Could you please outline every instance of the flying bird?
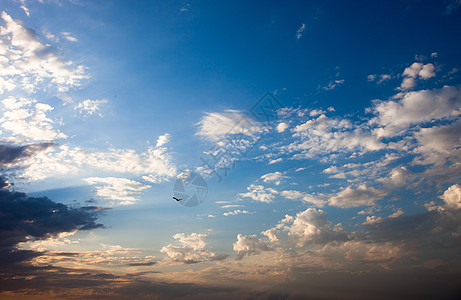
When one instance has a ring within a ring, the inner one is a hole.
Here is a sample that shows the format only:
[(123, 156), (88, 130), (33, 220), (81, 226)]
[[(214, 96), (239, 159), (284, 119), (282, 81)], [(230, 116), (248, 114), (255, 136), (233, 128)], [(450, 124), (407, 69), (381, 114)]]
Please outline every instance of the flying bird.
[(183, 199), (179, 199), (175, 197), (172, 198), (175, 199), (177, 201), (179, 201)]

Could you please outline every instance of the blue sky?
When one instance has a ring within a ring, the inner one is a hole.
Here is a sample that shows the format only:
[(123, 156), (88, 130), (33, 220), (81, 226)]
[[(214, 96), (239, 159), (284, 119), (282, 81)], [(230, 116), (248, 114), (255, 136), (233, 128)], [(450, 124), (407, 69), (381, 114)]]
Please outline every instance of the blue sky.
[[(26, 297), (23, 289), (33, 289), (37, 297), (81, 297), (81, 290), (93, 286), (87, 297), (124, 298), (135, 290), (138, 297), (205, 299), (209, 298), (302, 299), (306, 297), (337, 299), (379, 297), (455, 299), (459, 292), (459, 261), (461, 217), (460, 148), (461, 144), (460, 29), (461, 1), (296, 1), (288, 3), (271, 1), (54, 1), (0, 0), (0, 155), (2, 215), (0, 255), (6, 263), (1, 268), (0, 297), (11, 295)], [(172, 198), (175, 181), (185, 179), (195, 172), (207, 181), (208, 193), (203, 204), (186, 208)], [(265, 123), (250, 112), (253, 106), (272, 97), (278, 100), (271, 122)], [(213, 166), (221, 180), (200, 161), (226, 151)], [(36, 278), (37, 284), (25, 281), (13, 286), (10, 277)], [(243, 157), (234, 146), (239, 143), (248, 155)], [(82, 281), (68, 290), (66, 280)], [(57, 275), (44, 274), (43, 266), (55, 270)], [(231, 168), (224, 177), (222, 166)], [(13, 249), (23, 257), (13, 256)]]

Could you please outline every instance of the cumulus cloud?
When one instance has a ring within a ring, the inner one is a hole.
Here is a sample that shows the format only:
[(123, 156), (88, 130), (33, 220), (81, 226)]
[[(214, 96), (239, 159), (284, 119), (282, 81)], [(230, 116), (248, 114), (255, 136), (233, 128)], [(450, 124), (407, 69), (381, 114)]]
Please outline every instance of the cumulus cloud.
[(375, 102), (373, 110), (376, 116), (370, 122), (380, 126), (374, 131), (378, 137), (388, 137), (405, 131), (409, 126), (426, 122), (433, 120), (438, 120), (454, 118), (461, 115), (461, 92), (457, 87), (446, 86), (441, 89), (415, 91), (405, 94), (401, 100), (379, 101)]
[(435, 76), (435, 66), (431, 63), (425, 64), (417, 62), (414, 62), (411, 66), (407, 67), (402, 74), (404, 78), (399, 89), (402, 90), (407, 90), (415, 87), (417, 79), (421, 79), (426, 80)]
[(151, 186), (142, 184), (136, 181), (125, 178), (107, 177), (92, 177), (83, 179), (83, 180), (89, 184), (95, 186), (97, 196), (111, 201), (116, 201), (122, 205), (129, 205), (135, 203), (138, 199), (138, 195), (143, 191), (151, 187)]
[(291, 226), (286, 226), (289, 235), (295, 239), (298, 246), (303, 247), (312, 244), (325, 244), (332, 241), (343, 240), (347, 237), (341, 225), (338, 224), (332, 228), (332, 224), (328, 220), (327, 214), (324, 211), (313, 208), (308, 208), (308, 209), (297, 214), (293, 220)]
[(53, 121), (46, 115), (55, 108), (45, 103), (40, 103), (33, 99), (9, 97), (1, 101), (4, 109), (3, 117), (0, 120), (0, 126), (5, 130), (11, 132), (12, 136), (18, 139), (28, 141), (49, 141), (67, 138), (65, 134), (56, 129), (53, 128)]
[(167, 133), (158, 137), (157, 142), (155, 147), (161, 147), (168, 143), (170, 139), (170, 134)]
[(170, 244), (161, 248), (160, 252), (165, 253), (168, 257), (170, 261), (180, 263), (184, 263), (188, 264), (201, 262), (209, 260), (221, 260), (226, 258), (226, 255), (217, 255), (213, 252), (209, 251), (205, 249), (207, 245), (205, 241), (207, 234), (192, 233), (188, 235), (184, 233), (177, 233), (172, 237), (177, 240), (177, 244)]
[(295, 158), (311, 158), (320, 155), (324, 155), (328, 153), (353, 151), (354, 150), (365, 152), (383, 149), (386, 146), (370, 133), (359, 127), (354, 126), (351, 121), (346, 119), (328, 118), (324, 113), (316, 118), (310, 119), (292, 129), (293, 137), (298, 139), (288, 145), (287, 150), (291, 152), (300, 152), (295, 154)]
[(284, 122), (282, 122), (278, 124), (276, 128), (277, 131), (280, 132), (280, 133), (285, 131), (289, 126), (290, 125)]
[(272, 202), (275, 196), (275, 195), (279, 193), (274, 189), (270, 188), (265, 188), (264, 186), (260, 185), (251, 184), (251, 185), (247, 187), (248, 192), (244, 193), (240, 193), (239, 196), (243, 198), (250, 198), (255, 201), (260, 202), (268, 203)]
[(445, 203), (446, 206), (450, 209), (460, 210), (461, 208), (461, 187), (458, 183), (454, 185), (450, 186), (444, 193), (441, 197), (441, 198)]
[(237, 241), (233, 245), (233, 249), (237, 254), (237, 258), (240, 259), (246, 256), (251, 255), (258, 254), (263, 251), (267, 251), (271, 250), (271, 249), (267, 242), (259, 238), (255, 235), (247, 235), (247, 236), (238, 233), (237, 237)]
[(348, 187), (332, 196), (328, 199), (328, 203), (330, 206), (334, 206), (343, 208), (347, 208), (374, 205), (376, 201), (380, 200), (388, 194), (386, 192), (372, 187), (368, 187), (365, 185), (361, 185), (356, 188)]
[(288, 178), (288, 177), (277, 171), (278, 172), (270, 173), (266, 174), (261, 176), (261, 180), (262, 178), (264, 182), (271, 182), (275, 184), (276, 185), (280, 185), (282, 179), (283, 180), (284, 178)]

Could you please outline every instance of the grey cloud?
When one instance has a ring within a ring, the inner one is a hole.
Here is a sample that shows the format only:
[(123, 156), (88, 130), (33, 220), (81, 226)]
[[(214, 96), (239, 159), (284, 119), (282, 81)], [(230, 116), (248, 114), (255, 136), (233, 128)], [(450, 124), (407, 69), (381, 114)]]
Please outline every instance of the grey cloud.
[(0, 144), (0, 166), (5, 166), (19, 161), (22, 159), (30, 157), (37, 153), (45, 150), (51, 147), (54, 147), (58, 144), (52, 143), (38, 143), (34, 144), (24, 145), (20, 146), (16, 145)]

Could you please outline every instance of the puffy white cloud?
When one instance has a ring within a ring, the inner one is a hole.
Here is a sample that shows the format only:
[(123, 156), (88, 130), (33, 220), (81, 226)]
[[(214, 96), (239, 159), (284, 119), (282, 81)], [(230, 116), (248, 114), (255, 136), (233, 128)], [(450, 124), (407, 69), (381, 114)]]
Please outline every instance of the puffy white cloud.
[(55, 109), (48, 104), (40, 103), (33, 99), (9, 97), (1, 101), (4, 109), (3, 117), (0, 120), (1, 127), (5, 130), (11, 132), (12, 136), (21, 140), (23, 139), (27, 141), (50, 141), (58, 139), (66, 138), (67, 136), (58, 130), (53, 128), (53, 121), (47, 117), (47, 113)]
[(150, 186), (142, 184), (136, 181), (125, 178), (107, 177), (91, 177), (82, 179), (89, 184), (95, 186), (97, 196), (111, 201), (118, 201), (118, 204), (123, 205), (129, 205), (135, 203), (138, 199), (139, 194), (144, 190), (150, 188)]
[(423, 90), (406, 93), (402, 99), (397, 101), (376, 101), (373, 111), (377, 116), (370, 121), (380, 126), (375, 132), (378, 137), (388, 137), (402, 132), (412, 125), (430, 121), (458, 117), (461, 113), (461, 90), (455, 87), (446, 86), (441, 89), (427, 90)]
[[(92, 115), (97, 113), (101, 110), (101, 105), (106, 104), (108, 101), (104, 99), (100, 100), (92, 100), (88, 99), (81, 102), (73, 108), (83, 114), (84, 114)], [(98, 116), (102, 116), (101, 112)]]
[(249, 118), (240, 111), (234, 110), (227, 110), (221, 113), (216, 112), (212, 113), (208, 113), (198, 122), (199, 130), (197, 134), (213, 141), (216, 141), (225, 137), (230, 134), (240, 134), (252, 136), (257, 133), (259, 133), (263, 130), (259, 123)]
[(281, 182), (281, 180), (288, 177), (283, 175), (282, 173), (277, 171), (277, 172), (265, 174), (266, 175), (261, 176), (261, 180), (262, 178), (264, 182), (272, 182), (276, 185), (279, 185)]
[(288, 234), (295, 239), (298, 246), (303, 247), (312, 244), (325, 244), (331, 241), (342, 240), (346, 240), (346, 235), (341, 225), (338, 224), (332, 228), (332, 224), (328, 220), (327, 214), (324, 211), (313, 208), (308, 208), (308, 209), (297, 214), (292, 223), (291, 226), (287, 225)]
[(239, 196), (243, 198), (250, 198), (255, 201), (261, 202), (268, 203), (272, 202), (275, 196), (275, 195), (279, 193), (274, 189), (270, 188), (264, 188), (264, 186), (252, 184), (251, 185), (247, 187), (248, 192), (244, 193), (240, 193)]
[(457, 210), (461, 209), (461, 187), (458, 183), (449, 187), (440, 198), (445, 202), (445, 204), (448, 208)]
[(169, 142), (170, 138), (170, 134), (167, 133), (158, 137), (157, 142), (155, 147), (161, 147)]
[(328, 203), (330, 206), (334, 206), (344, 208), (349, 208), (354, 207), (374, 205), (375, 201), (380, 200), (388, 194), (386, 192), (372, 187), (368, 187), (365, 185), (360, 185), (359, 187), (354, 189), (349, 186), (343, 190), (334, 195), (329, 198)]
[(237, 241), (233, 245), (233, 249), (237, 254), (237, 258), (242, 258), (245, 256), (258, 254), (264, 251), (270, 251), (271, 247), (269, 246), (267, 241), (264, 240), (257, 237), (257, 235), (247, 235), (237, 234)]
[(415, 62), (410, 66), (405, 69), (402, 75), (404, 78), (401, 85), (399, 89), (401, 90), (405, 90), (413, 88), (416, 84), (416, 79), (420, 78), (421, 79), (426, 80), (435, 76), (435, 66), (431, 63), (426, 64)]
[(289, 126), (290, 125), (284, 122), (282, 122), (278, 124), (276, 128), (277, 131), (280, 132), (280, 133), (285, 131)]
[(359, 127), (354, 127), (350, 120), (345, 119), (329, 118), (323, 114), (317, 118), (309, 120), (295, 127), (292, 131), (295, 133), (292, 136), (299, 139), (289, 145), (287, 150), (294, 152), (298, 151), (302, 152), (294, 155), (297, 158), (311, 158), (319, 155), (323, 156), (328, 153), (358, 150), (363, 152), (372, 151), (383, 149), (385, 145), (379, 141), (369, 132), (365, 131)]
[(183, 233), (177, 233), (172, 237), (177, 240), (177, 245), (172, 244), (162, 247), (160, 252), (164, 253), (168, 256), (171, 261), (179, 263), (196, 263), (209, 260), (216, 260), (225, 258), (225, 256), (218, 256), (214, 253), (207, 250), (205, 248), (207, 245), (205, 241), (207, 234), (192, 233), (188, 235)]

